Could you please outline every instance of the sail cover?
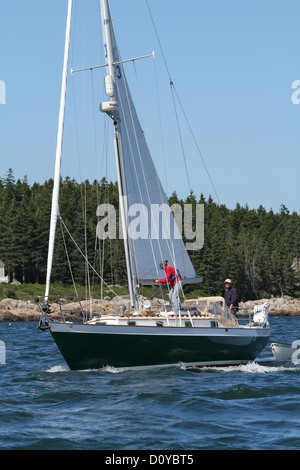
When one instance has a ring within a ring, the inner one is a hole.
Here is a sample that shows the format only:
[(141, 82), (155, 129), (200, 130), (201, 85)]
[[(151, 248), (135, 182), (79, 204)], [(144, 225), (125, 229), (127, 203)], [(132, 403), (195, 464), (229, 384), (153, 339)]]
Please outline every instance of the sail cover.
[[(199, 282), (202, 278), (197, 278), (196, 274), (171, 211), (146, 142), (145, 136), (140, 124), (133, 102), (124, 71), (109, 10), (108, 14), (109, 18), (105, 18), (102, 8), (102, 19), (104, 25), (110, 24), (110, 35), (113, 53), (115, 94), (115, 98), (118, 104), (118, 130), (120, 135), (121, 145), (120, 153), (122, 161), (120, 165), (120, 170), (126, 201), (127, 233), (123, 235), (128, 238), (128, 243), (130, 247), (131, 259), (137, 278), (137, 282), (143, 284), (151, 284), (154, 279), (165, 277), (160, 267), (161, 262), (166, 260), (180, 272), (184, 282)], [(107, 54), (106, 35), (104, 35), (104, 46), (106, 58)]]

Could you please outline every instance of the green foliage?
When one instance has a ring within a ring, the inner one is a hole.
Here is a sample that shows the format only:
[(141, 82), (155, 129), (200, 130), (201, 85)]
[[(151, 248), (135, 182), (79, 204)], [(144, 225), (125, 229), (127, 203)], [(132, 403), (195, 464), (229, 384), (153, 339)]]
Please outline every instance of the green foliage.
[[(237, 204), (234, 210), (229, 210), (223, 205), (216, 204), (211, 197), (207, 199), (201, 194), (198, 200), (193, 192), (185, 200), (181, 200), (175, 192), (170, 198), (170, 204), (204, 204), (205, 225), (204, 230), (204, 247), (200, 250), (189, 253), (197, 274), (203, 277), (203, 283), (199, 286), (188, 286), (185, 290), (188, 295), (219, 295), (222, 291), (224, 279), (230, 277), (238, 290), (240, 300), (284, 294), (299, 295), (300, 275), (291, 269), (293, 259), (300, 256), (300, 216), (295, 212), (290, 214), (286, 207), (282, 206), (280, 212), (267, 211), (261, 206), (256, 210)], [(0, 179), (0, 259), (5, 263), (10, 280), (16, 279), (28, 286), (27, 292), (24, 284), (20, 292), (17, 286), (0, 284), (0, 298), (6, 297), (19, 298), (23, 296), (30, 298), (35, 295), (43, 295), (43, 290), (39, 286), (45, 283), (53, 180), (49, 180), (42, 184), (34, 183), (30, 188), (26, 178), (16, 181), (10, 169), (5, 177)], [(112, 203), (116, 210), (118, 226), (118, 189), (117, 184), (105, 180), (79, 183), (67, 177), (61, 184), (60, 195), (60, 210), (64, 223), (83, 253), (87, 254), (90, 263), (97, 272), (101, 272), (107, 284), (120, 285), (127, 285), (123, 240), (118, 238), (114, 240), (107, 239), (104, 244), (97, 239), (96, 234), (97, 219), (96, 212), (97, 206), (102, 203)], [(61, 230), (58, 222), (52, 277), (51, 281), (56, 285), (53, 291), (63, 293), (65, 285), (70, 285), (69, 261), (79, 290), (88, 277), (96, 281), (94, 291), (100, 293), (100, 282), (91, 269), (87, 267), (65, 228)], [(66, 257), (65, 244), (70, 258)]]
[[(45, 293), (45, 286), (42, 284), (27, 284), (13, 285), (2, 283), (0, 283), (0, 301), (7, 298), (26, 301), (28, 300), (32, 301), (36, 297), (43, 297)], [(56, 284), (51, 284), (50, 289), (50, 296), (54, 297), (58, 296), (66, 298), (70, 298), (74, 297), (74, 290), (72, 285), (64, 285), (60, 283)], [(121, 296), (124, 295), (128, 295), (128, 289), (120, 286), (114, 286), (113, 289), (116, 294)], [(81, 285), (77, 285), (78, 296), (82, 299), (86, 297), (86, 287)], [(104, 296), (110, 299), (115, 295), (106, 287), (104, 289)], [(100, 286), (99, 285), (94, 288), (94, 294), (95, 298), (100, 298), (101, 294)]]
[[(94, 181), (92, 185), (88, 181), (79, 184), (74, 180), (67, 178), (61, 182), (60, 195), (60, 210), (65, 226), (61, 228), (59, 222), (57, 226), (52, 275), (51, 282), (56, 283), (70, 284), (70, 262), (76, 284), (84, 284), (88, 276), (94, 276), (93, 271), (86, 267), (82, 256), (68, 234), (70, 232), (80, 249), (88, 258), (89, 262), (97, 272), (103, 272), (103, 277), (108, 284), (126, 284), (126, 276), (123, 240), (107, 240), (105, 248), (96, 238), (96, 232), (97, 220), (96, 211), (98, 204), (109, 202), (117, 206), (118, 200), (118, 189), (117, 184), (109, 183), (104, 179), (100, 182)], [(0, 258), (6, 266), (10, 282), (15, 279), (23, 283), (45, 283), (48, 251), (48, 246), (53, 180), (46, 181), (43, 185), (34, 183), (32, 187), (28, 186), (26, 179), (15, 181), (11, 169), (4, 179), (0, 179)], [(65, 245), (66, 244), (69, 260), (66, 255)], [(87, 240), (87, 248), (84, 247)]]

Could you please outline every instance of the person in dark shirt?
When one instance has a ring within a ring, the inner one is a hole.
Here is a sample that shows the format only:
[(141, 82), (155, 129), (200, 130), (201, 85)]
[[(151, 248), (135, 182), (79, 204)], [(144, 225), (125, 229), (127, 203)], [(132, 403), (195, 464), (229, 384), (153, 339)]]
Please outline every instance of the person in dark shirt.
[(236, 289), (232, 287), (232, 282), (230, 279), (226, 279), (225, 282), (225, 286), (223, 290), (222, 296), (225, 300), (226, 305), (230, 313), (234, 314), (235, 315), (237, 313), (238, 309), (238, 298), (237, 294)]

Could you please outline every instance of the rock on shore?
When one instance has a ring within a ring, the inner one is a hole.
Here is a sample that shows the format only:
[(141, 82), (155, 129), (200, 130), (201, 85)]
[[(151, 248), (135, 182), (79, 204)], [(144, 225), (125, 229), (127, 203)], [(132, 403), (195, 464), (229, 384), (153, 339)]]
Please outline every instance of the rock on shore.
[[(33, 321), (39, 321), (41, 313), (38, 305), (32, 301), (25, 301), (12, 299), (8, 298), (0, 301), (0, 322)], [(295, 299), (288, 296), (284, 296), (279, 298), (262, 299), (254, 301), (240, 302), (241, 314), (243, 308), (248, 308), (252, 309), (255, 305), (262, 304), (266, 302), (270, 304), (269, 316), (300, 316), (300, 298)], [(126, 296), (124, 297), (116, 297), (110, 301), (93, 300), (91, 308), (94, 314), (107, 313), (115, 313), (119, 311), (119, 306), (124, 305), (128, 310), (129, 300)], [(76, 317), (80, 317), (81, 314), (78, 308), (78, 303), (69, 303), (63, 307), (70, 313), (65, 316), (66, 320)], [(51, 318), (56, 319), (61, 319), (59, 304), (51, 304)], [(89, 311), (91, 304), (82, 303), (83, 309)]]
[(300, 298), (293, 298), (289, 296), (284, 296), (279, 298), (273, 297), (270, 299), (262, 299), (254, 301), (240, 302), (239, 305), (240, 308), (254, 308), (255, 305), (260, 305), (266, 302), (268, 303), (270, 307), (269, 312), (269, 316), (296, 316), (300, 315)]
[[(39, 321), (41, 315), (41, 311), (38, 304), (32, 301), (25, 301), (8, 298), (0, 301), (0, 322), (34, 321)], [(128, 309), (129, 299), (125, 297), (115, 297), (112, 301), (104, 300), (93, 300), (91, 306), (89, 302), (82, 302), (82, 307), (84, 310), (89, 312), (91, 308), (95, 315), (102, 313), (113, 313), (118, 312), (119, 306), (123, 305)], [(81, 311), (78, 302), (68, 303), (64, 304), (63, 309), (66, 320), (76, 317), (81, 317)], [(60, 319), (61, 317), (60, 305), (55, 303), (51, 303), (51, 319)]]
[(8, 298), (0, 301), (0, 322), (5, 322), (28, 321), (38, 321), (40, 317), (40, 311), (37, 305), (30, 301), (24, 301)]

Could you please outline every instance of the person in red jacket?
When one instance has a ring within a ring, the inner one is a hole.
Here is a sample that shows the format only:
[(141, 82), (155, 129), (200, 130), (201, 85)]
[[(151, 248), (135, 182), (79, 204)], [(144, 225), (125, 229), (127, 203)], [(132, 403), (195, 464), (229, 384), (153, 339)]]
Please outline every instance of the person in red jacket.
[(155, 280), (156, 283), (161, 284), (168, 284), (170, 288), (169, 295), (170, 303), (172, 307), (175, 314), (179, 314), (179, 302), (180, 292), (182, 288), (182, 279), (178, 270), (168, 264), (167, 260), (163, 262), (161, 268), (164, 270), (166, 275), (163, 279)]

